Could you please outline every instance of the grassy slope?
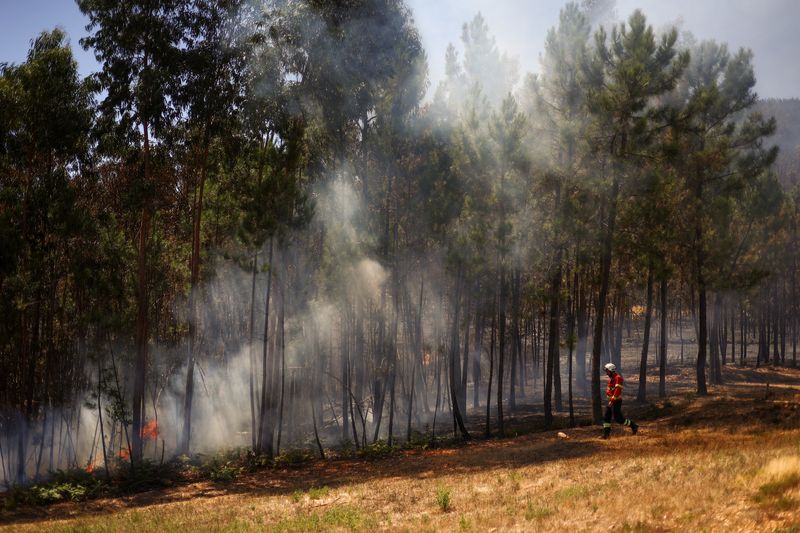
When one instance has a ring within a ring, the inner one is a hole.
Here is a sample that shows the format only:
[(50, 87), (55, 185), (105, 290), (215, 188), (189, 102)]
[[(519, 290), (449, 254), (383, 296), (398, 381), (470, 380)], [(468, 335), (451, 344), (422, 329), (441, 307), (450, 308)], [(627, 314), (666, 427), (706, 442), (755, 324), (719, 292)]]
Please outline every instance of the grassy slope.
[[(204, 482), (123, 498), (18, 511), (9, 526), (12, 530), (147, 531), (220, 530), (229, 531), (387, 530), (430, 531), (591, 530), (644, 531), (699, 530), (722, 531), (800, 531), (800, 371), (726, 369), (727, 385), (711, 389), (710, 398), (696, 399), (687, 388), (671, 387), (671, 400), (628, 409), (641, 420), (642, 429), (636, 438), (617, 427), (610, 441), (599, 440), (597, 427), (568, 428), (561, 437), (556, 431), (535, 433), (501, 440), (475, 441), (458, 448), (408, 452), (387, 459), (323, 461), (297, 469), (256, 473), (231, 483)], [(675, 382), (692, 383), (688, 376), (674, 376)]]

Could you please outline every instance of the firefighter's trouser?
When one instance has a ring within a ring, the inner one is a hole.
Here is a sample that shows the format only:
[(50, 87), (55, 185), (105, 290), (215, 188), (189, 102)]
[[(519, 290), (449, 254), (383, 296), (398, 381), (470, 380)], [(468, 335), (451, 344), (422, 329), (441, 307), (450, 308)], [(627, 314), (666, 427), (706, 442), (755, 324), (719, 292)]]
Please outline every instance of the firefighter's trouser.
[(606, 407), (603, 426), (605, 435), (606, 434), (610, 433), (612, 417), (617, 423), (627, 426), (633, 426), (635, 425), (631, 419), (625, 418), (622, 414), (621, 408), (622, 400), (613, 402), (612, 407)]

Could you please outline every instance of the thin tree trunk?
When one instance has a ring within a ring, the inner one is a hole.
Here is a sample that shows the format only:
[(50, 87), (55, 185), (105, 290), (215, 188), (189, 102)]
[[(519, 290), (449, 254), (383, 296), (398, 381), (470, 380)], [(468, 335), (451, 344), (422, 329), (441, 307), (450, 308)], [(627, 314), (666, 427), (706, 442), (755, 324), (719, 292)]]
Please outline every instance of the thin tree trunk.
[(205, 128), (201, 160), (200, 179), (197, 189), (193, 215), (192, 250), (190, 262), (190, 276), (191, 282), (189, 300), (189, 311), (190, 315), (189, 326), (186, 382), (184, 400), (184, 416), (181, 443), (178, 450), (180, 454), (188, 454), (190, 448), (191, 426), (191, 419), (194, 389), (194, 373), (196, 341), (199, 318), (199, 313), (197, 303), (197, 293), (199, 288), (201, 224), (203, 205), (204, 186), (207, 173), (207, 163), (209, 147), (208, 129)]
[(498, 315), (499, 324), (498, 333), (498, 349), (497, 388), (497, 395), (498, 433), (501, 437), (505, 435), (504, 428), (503, 405), (503, 390), (504, 368), (505, 342), (506, 331), (505, 298), (506, 285), (505, 278), (505, 271), (501, 266), (500, 279), (500, 297)]
[(653, 271), (654, 267), (651, 259), (648, 267), (648, 271), (646, 291), (646, 304), (643, 343), (640, 361), (639, 376), (639, 383), (637, 395), (637, 401), (643, 403), (646, 401), (646, 384), (647, 362), (651, 324), (653, 301)]
[[(145, 386), (147, 364), (149, 333), (148, 315), (149, 307), (148, 250), (150, 241), (152, 214), (149, 200), (142, 209), (137, 252), (137, 272), (136, 295), (137, 307), (136, 330), (136, 359), (134, 367), (134, 378), (132, 408), (132, 437), (131, 464), (133, 468), (142, 458), (142, 435), (144, 408)], [(147, 187), (151, 186), (149, 124), (148, 120), (142, 120), (144, 168), (144, 180)], [(148, 64), (148, 57), (145, 52), (144, 63), (146, 68)]]
[(259, 418), (259, 425), (256, 452), (261, 453), (265, 452), (271, 460), (273, 451), (272, 448), (271, 424), (268, 425), (267, 420), (269, 408), (268, 399), (269, 392), (268, 369), (269, 347), (268, 343), (271, 288), (273, 261), (273, 239), (270, 237), (268, 261), (267, 285), (265, 303), (264, 336), (262, 346), (262, 363), (261, 396)]
[[(559, 325), (561, 280), (562, 276), (561, 263), (561, 249), (556, 252), (554, 269), (551, 275), (549, 296), (550, 306), (548, 341), (548, 347), (545, 374), (544, 407), (545, 424), (548, 428), (553, 422), (552, 399), (554, 375), (556, 368), (556, 359), (560, 356), (559, 335)], [(559, 410), (559, 402), (557, 401), (556, 409)], [(556, 391), (559, 396), (560, 391)]]
[(496, 305), (493, 305), (492, 316), (490, 341), (489, 362), (489, 372), (487, 390), (486, 415), (485, 434), (488, 438), (491, 434), (490, 418), (491, 408), (491, 399), (494, 363), (496, 331), (497, 313)]
[(660, 304), (661, 308), (660, 317), (661, 324), (660, 341), (659, 382), (659, 397), (662, 398), (666, 397), (666, 369), (668, 357), (667, 338), (668, 334), (667, 319), (667, 295), (668, 285), (667, 276), (665, 273), (660, 280)]
[(460, 312), (460, 308), (462, 277), (461, 271), (459, 272), (456, 282), (453, 313), (453, 322), (450, 347), (450, 358), (449, 365), (450, 383), (449, 392), (451, 399), (451, 406), (454, 419), (463, 438), (468, 439), (471, 437), (466, 429), (458, 403), (458, 387), (460, 382), (457, 375), (457, 371), (459, 360), (459, 343), (458, 328)]
[(592, 362), (592, 407), (593, 423), (598, 424), (602, 421), (600, 379), (600, 361), (602, 345), (602, 338), (604, 327), (604, 318), (609, 284), (613, 237), (615, 229), (616, 218), (617, 198), (619, 191), (619, 177), (615, 174), (612, 185), (610, 204), (606, 225), (607, 230), (604, 238), (601, 271), (600, 284), (595, 315), (595, 326), (593, 339)]
[(250, 363), (249, 382), (249, 392), (251, 419), (251, 438), (252, 448), (254, 451), (258, 449), (257, 442), (257, 437), (256, 414), (257, 410), (256, 405), (255, 376), (257, 371), (256, 366), (256, 359), (254, 351), (255, 308), (256, 278), (257, 252), (253, 254), (252, 270), (251, 301), (250, 312), (250, 326), (248, 351)]

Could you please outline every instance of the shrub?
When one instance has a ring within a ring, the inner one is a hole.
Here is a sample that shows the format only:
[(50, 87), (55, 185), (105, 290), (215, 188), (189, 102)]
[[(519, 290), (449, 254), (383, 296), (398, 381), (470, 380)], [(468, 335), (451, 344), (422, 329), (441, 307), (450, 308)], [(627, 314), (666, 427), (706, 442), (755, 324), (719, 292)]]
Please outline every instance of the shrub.
[(437, 503), (440, 509), (444, 512), (448, 512), (452, 509), (451, 494), (451, 490), (445, 487), (441, 487), (437, 489), (436, 498)]

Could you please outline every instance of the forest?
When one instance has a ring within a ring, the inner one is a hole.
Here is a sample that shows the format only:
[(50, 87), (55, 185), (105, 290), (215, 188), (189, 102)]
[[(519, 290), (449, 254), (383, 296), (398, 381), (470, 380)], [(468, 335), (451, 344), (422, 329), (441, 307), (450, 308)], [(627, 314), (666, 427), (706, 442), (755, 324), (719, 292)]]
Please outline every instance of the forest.
[(798, 346), (800, 115), (797, 100), (758, 99), (752, 52), (669, 28), (654, 29), (640, 10), (612, 19), (608, 1), (568, 2), (547, 34), (537, 73), (526, 73), (501, 49), (480, 13), (464, 24), (460, 43), (447, 49), (445, 80), (431, 87), (426, 54), (410, 8), (401, 0), (76, 0), (89, 25), (80, 45), (95, 55), (101, 70), (82, 78), (64, 29), (34, 35), (25, 62), (0, 64), (0, 478), (6, 488), (44, 480), (52, 472), (79, 469), (105, 476), (195, 454), (240, 449), (266, 464), (295, 451), (318, 456), (448, 438), (463, 440), (505, 436), (516, 414), (530, 412), (542, 429), (601, 424), (605, 400), (604, 364), (612, 361), (631, 382), (625, 399), (643, 404), (671, 394), (670, 372), (689, 367), (692, 393), (701, 399), (724, 380), (726, 368), (796, 367)]

